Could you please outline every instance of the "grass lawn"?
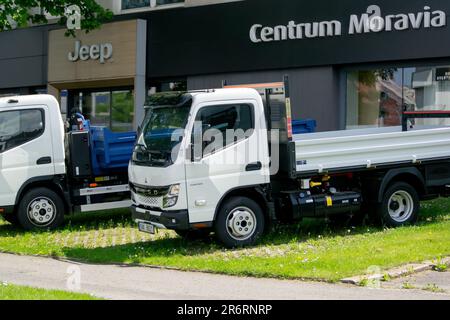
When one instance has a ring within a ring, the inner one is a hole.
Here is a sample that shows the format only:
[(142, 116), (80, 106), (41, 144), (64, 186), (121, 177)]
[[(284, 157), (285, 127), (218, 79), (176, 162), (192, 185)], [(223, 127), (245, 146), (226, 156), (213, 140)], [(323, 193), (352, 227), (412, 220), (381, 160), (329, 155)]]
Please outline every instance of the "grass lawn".
[(9, 284), (5, 284), (0, 282), (0, 300), (99, 300), (93, 296), (85, 294), (74, 293), (56, 290), (49, 290), (33, 288), (29, 287), (19, 286)]
[(450, 255), (450, 199), (440, 199), (435, 201), (423, 203), (421, 221), (417, 226), (383, 230), (372, 226), (366, 227), (341, 227), (328, 224), (322, 220), (307, 220), (295, 226), (280, 226), (264, 238), (258, 246), (251, 248), (231, 250), (224, 249), (213, 240), (190, 242), (183, 240), (170, 231), (161, 231), (155, 236), (143, 234), (137, 231), (134, 223), (130, 220), (128, 210), (105, 213), (94, 216), (81, 216), (72, 218), (64, 228), (55, 232), (42, 232), (36, 233), (26, 232), (15, 228), (5, 222), (0, 221), (0, 251), (72, 258), (93, 262), (133, 263), (173, 267), (185, 270), (196, 270), (238, 275), (244, 275), (260, 277), (303, 278), (336, 281), (344, 277), (365, 274), (369, 267), (376, 266), (385, 269), (407, 263), (439, 258)]

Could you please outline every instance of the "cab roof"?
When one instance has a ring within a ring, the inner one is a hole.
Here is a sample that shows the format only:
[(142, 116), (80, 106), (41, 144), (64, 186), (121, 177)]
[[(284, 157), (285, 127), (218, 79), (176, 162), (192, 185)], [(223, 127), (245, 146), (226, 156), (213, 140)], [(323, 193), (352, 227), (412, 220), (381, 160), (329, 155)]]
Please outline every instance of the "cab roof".
[(196, 103), (207, 102), (221, 101), (228, 100), (235, 100), (252, 99), (256, 100), (261, 98), (260, 94), (255, 89), (245, 88), (231, 88), (229, 89), (219, 89), (200, 91), (194, 91), (190, 93), (193, 97)]
[(58, 101), (52, 95), (42, 94), (37, 94), (35, 95), (12, 96), (4, 97), (0, 97), (0, 109), (11, 108), (25, 106), (42, 105), (46, 105), (50, 107), (55, 106), (59, 109)]

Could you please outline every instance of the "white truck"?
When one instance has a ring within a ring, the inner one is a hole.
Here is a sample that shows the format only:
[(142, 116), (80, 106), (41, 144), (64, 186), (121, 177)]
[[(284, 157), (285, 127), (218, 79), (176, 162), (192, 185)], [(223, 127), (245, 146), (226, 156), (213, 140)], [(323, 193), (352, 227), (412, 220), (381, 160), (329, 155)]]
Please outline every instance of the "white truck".
[[(10, 222), (29, 230), (42, 229), (55, 229), (63, 223), (65, 215), (80, 212), (87, 212), (118, 208), (126, 208), (131, 206), (127, 168), (136, 137), (136, 135), (122, 137), (117, 149), (111, 150), (106, 131), (101, 128), (93, 128), (89, 130), (77, 130), (66, 133), (58, 102), (52, 95), (32, 95), (0, 98), (0, 215)], [(115, 157), (125, 155), (126, 162), (124, 167), (115, 162)], [(131, 146), (128, 158), (124, 142)], [(110, 169), (107, 175), (97, 174), (105, 169)], [(98, 143), (94, 148), (93, 143)]]
[(416, 223), (418, 218), (420, 201), (448, 195), (450, 180), (450, 128), (408, 128), (408, 118), (447, 117), (449, 113), (403, 112), (403, 127), (382, 128), (292, 135), (291, 112), (288, 82), (239, 86), (219, 89), (172, 94), (159, 94), (149, 99), (146, 117), (141, 127), (129, 170), (129, 178), (132, 197), (132, 215), (142, 232), (154, 233), (157, 228), (173, 229), (181, 235), (205, 236), (213, 232), (226, 247), (253, 245), (272, 221), (290, 222), (309, 217), (317, 218), (350, 216), (361, 218), (366, 214), (390, 227)]

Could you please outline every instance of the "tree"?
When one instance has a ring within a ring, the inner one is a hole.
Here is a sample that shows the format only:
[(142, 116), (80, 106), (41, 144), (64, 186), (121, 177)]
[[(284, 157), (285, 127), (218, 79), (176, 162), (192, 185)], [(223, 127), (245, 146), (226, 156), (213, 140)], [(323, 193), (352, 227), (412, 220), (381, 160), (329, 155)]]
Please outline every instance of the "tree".
[[(68, 9), (76, 5), (80, 9), (81, 19), (81, 29), (87, 32), (98, 28), (113, 17), (113, 13), (109, 10), (104, 8), (94, 0), (0, 0), (0, 31), (13, 29), (16, 27), (25, 27), (31, 24), (45, 24), (49, 22), (46, 13), (51, 16), (57, 17), (59, 25), (67, 26), (68, 16)], [(67, 34), (74, 36), (76, 30), (68, 28)]]

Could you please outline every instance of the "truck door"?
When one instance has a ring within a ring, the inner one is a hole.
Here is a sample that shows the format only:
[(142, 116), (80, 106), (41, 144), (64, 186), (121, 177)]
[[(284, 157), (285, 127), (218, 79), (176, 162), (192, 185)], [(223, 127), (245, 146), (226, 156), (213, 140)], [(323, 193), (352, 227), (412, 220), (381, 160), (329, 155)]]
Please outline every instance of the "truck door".
[(31, 179), (44, 176), (50, 176), (54, 175), (54, 167), (52, 163), (52, 151), (51, 126), (49, 122), (48, 106), (33, 106), (31, 107), (18, 107), (5, 111), (0, 111), (0, 206), (11, 206), (15, 205), (16, 196), (22, 186)]
[[(268, 183), (269, 177), (269, 165), (267, 160), (268, 156), (267, 132), (265, 128), (264, 117), (261, 106), (254, 100), (247, 101), (243, 100), (204, 105), (200, 105), (196, 110), (195, 123), (192, 130), (193, 154), (193, 160), (186, 165), (186, 172), (190, 223), (210, 222), (214, 220), (215, 209), (226, 192), (238, 188)], [(203, 140), (198, 145), (198, 140), (203, 138)]]

